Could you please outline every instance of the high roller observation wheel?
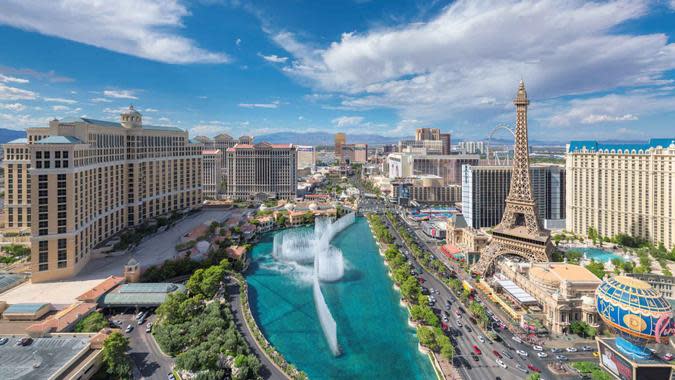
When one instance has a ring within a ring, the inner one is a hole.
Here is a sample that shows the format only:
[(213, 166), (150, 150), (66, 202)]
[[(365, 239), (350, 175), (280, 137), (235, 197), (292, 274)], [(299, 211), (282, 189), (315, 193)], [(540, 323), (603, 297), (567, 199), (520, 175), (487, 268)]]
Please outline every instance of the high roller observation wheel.
[[(505, 130), (509, 132), (513, 136), (514, 140), (514, 145), (515, 143), (515, 131), (507, 125), (498, 125), (492, 130), (488, 136), (486, 151), (486, 157), (489, 163), (490, 161), (490, 147), (492, 139), (495, 133), (499, 131), (500, 130)], [(508, 161), (508, 157), (507, 155), (507, 159)]]

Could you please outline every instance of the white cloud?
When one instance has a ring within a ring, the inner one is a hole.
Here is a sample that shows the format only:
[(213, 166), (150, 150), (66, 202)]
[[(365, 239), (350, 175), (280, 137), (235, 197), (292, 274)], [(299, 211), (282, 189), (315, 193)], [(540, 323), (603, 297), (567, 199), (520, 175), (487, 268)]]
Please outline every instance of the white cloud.
[(138, 99), (138, 98), (133, 90), (104, 90), (104, 96), (113, 98), (124, 99)]
[(96, 98), (92, 98), (91, 101), (95, 103), (108, 103), (112, 102), (112, 100), (104, 98), (98, 97)]
[(52, 102), (68, 104), (73, 104), (77, 103), (77, 101), (70, 99), (61, 98), (55, 97), (45, 97), (44, 100), (48, 102)]
[(133, 0), (99, 1), (57, 0), (46, 1), (36, 0), (5, 0), (0, 13), (0, 23), (27, 30), (71, 40), (117, 52), (157, 61), (175, 64), (200, 63), (224, 63), (229, 59), (225, 54), (214, 52), (198, 47), (194, 41), (180, 35), (179, 30), (184, 27), (183, 19), (191, 14), (179, 0)]
[(189, 129), (189, 134), (193, 136), (198, 136), (200, 135), (212, 137), (218, 134), (223, 133), (227, 133), (228, 130), (220, 124), (202, 123), (196, 125)]
[(2, 82), (9, 83), (7, 82), (23, 84), (29, 83), (29, 80), (21, 78), (13, 77), (0, 74), (0, 82)]
[(22, 111), (26, 109), (26, 106), (20, 103), (11, 103), (9, 104), (0, 104), (0, 109), (13, 111), (18, 112)]
[(153, 108), (146, 108), (145, 107), (144, 112), (158, 112), (158, 110)]
[(285, 63), (288, 59), (288, 57), (273, 55), (275, 54), (269, 55), (265, 55), (258, 53), (258, 55), (268, 62), (279, 63)]
[(240, 103), (239, 102), (238, 107), (245, 108), (258, 108), (275, 109), (279, 107), (280, 103), (279, 101), (274, 101), (270, 103)]
[(17, 130), (24, 130), (31, 127), (39, 127), (48, 125), (51, 117), (38, 117), (30, 115), (20, 115), (12, 114), (0, 113), (0, 128), (3, 128)]
[(3, 85), (5, 84), (0, 83), (0, 100), (32, 100), (37, 98), (37, 94), (31, 91), (9, 86)]
[(675, 44), (669, 42), (665, 34), (631, 34), (617, 31), (623, 23), (640, 18), (647, 13), (649, 2), (624, 0), (586, 3), (579, 0), (565, 1), (481, 1), (457, 0), (428, 22), (403, 25), (392, 28), (380, 28), (364, 33), (344, 33), (341, 39), (321, 48), (299, 41), (294, 34), (285, 31), (274, 34), (272, 39), (292, 56), (291, 63), (282, 70), (319, 91), (338, 92), (344, 95), (343, 106), (360, 109), (385, 107), (396, 110), (402, 119), (433, 121), (482, 117), (484, 122), (509, 106), (521, 76), (525, 78), (531, 96), (535, 102), (569, 95), (590, 94), (626, 87), (659, 85), (665, 83), (664, 73), (675, 68)]
[(332, 123), (338, 127), (339, 128), (344, 128), (349, 127), (356, 126), (360, 124), (364, 121), (364, 118), (360, 116), (342, 116), (332, 120)]
[(241, 38), (238, 38), (235, 40), (235, 44), (238, 46), (240, 46), (242, 42)]
[(675, 0), (670, 0), (670, 8), (674, 10), (675, 10)]
[(70, 110), (70, 107), (63, 105), (56, 105), (51, 107), (51, 109), (54, 111), (63, 111)]
[(675, 94), (665, 94), (656, 92), (649, 94), (644, 93), (626, 94), (613, 94), (597, 97), (571, 100), (568, 104), (562, 106), (543, 104), (539, 113), (550, 114), (549, 123), (554, 126), (571, 126), (579, 124), (618, 123), (624, 123), (638, 120), (642, 116), (649, 116), (665, 110), (675, 109)]

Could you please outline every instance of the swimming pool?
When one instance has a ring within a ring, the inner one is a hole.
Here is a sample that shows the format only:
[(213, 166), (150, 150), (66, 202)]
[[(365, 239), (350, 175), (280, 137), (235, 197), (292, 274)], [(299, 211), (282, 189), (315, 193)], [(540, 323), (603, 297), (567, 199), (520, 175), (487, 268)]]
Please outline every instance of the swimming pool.
[(568, 252), (578, 251), (577, 252), (585, 253), (588, 259), (592, 259), (599, 262), (609, 262), (613, 259), (617, 258), (623, 262), (625, 259), (616, 253), (598, 248), (592, 247), (576, 247), (568, 250)]

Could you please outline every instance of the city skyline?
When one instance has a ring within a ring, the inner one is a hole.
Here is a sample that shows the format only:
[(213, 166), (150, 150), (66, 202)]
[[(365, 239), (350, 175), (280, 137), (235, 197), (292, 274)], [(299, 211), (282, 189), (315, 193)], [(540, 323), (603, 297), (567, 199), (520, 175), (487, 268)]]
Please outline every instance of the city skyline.
[[(514, 79), (525, 78), (534, 103), (530, 110), (531, 140), (565, 142), (575, 139), (647, 140), (651, 137), (667, 137), (675, 107), (675, 43), (675, 5), (672, 1), (588, 3), (524, 2), (427, 2), (405, 1), (385, 4), (358, 0), (347, 6), (298, 2), (282, 6), (271, 2), (204, 1), (194, 2), (144, 0), (96, 6), (54, 2), (7, 1), (0, 6), (0, 36), (7, 48), (0, 52), (0, 128), (21, 129), (46, 125), (51, 118), (81, 117), (112, 120), (132, 102), (148, 123), (181, 127), (193, 136), (226, 133), (233, 135), (317, 131), (412, 136), (416, 127), (437, 127), (460, 140), (484, 139), (497, 124), (513, 124), (509, 105)], [(556, 22), (522, 24), (520, 17)], [(91, 20), (85, 23), (71, 22), (71, 18)]]

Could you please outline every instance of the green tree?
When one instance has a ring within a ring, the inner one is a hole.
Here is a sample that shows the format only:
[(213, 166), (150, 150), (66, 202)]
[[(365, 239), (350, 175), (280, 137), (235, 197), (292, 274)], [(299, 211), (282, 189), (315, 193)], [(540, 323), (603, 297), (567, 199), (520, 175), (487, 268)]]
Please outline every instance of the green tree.
[(75, 326), (74, 331), (80, 333), (91, 333), (100, 331), (100, 330), (109, 326), (108, 322), (102, 313), (98, 312), (93, 312), (86, 317), (79, 321)]
[(588, 227), (587, 232), (588, 237), (592, 240), (594, 244), (596, 244), (598, 239), (598, 230), (592, 227)]
[(421, 286), (416, 278), (412, 276), (408, 276), (405, 280), (401, 285), (401, 294), (406, 300), (411, 301), (418, 299), (419, 295), (422, 295), (421, 290), (422, 292)]
[(418, 338), (420, 343), (424, 346), (433, 351), (438, 351), (439, 347), (436, 341), (436, 337), (432, 328), (424, 326), (418, 326), (417, 331)]
[(593, 260), (591, 260), (591, 262), (587, 265), (584, 267), (587, 269), (599, 278), (602, 279), (605, 275), (604, 264), (600, 262), (597, 262)]
[(527, 376), (527, 380), (539, 380), (541, 379), (541, 375), (539, 373), (535, 372), (532, 373)]
[(112, 332), (106, 339), (103, 344), (102, 356), (106, 371), (107, 374), (116, 379), (131, 379), (131, 367), (126, 352), (128, 349), (128, 339), (119, 332)]

